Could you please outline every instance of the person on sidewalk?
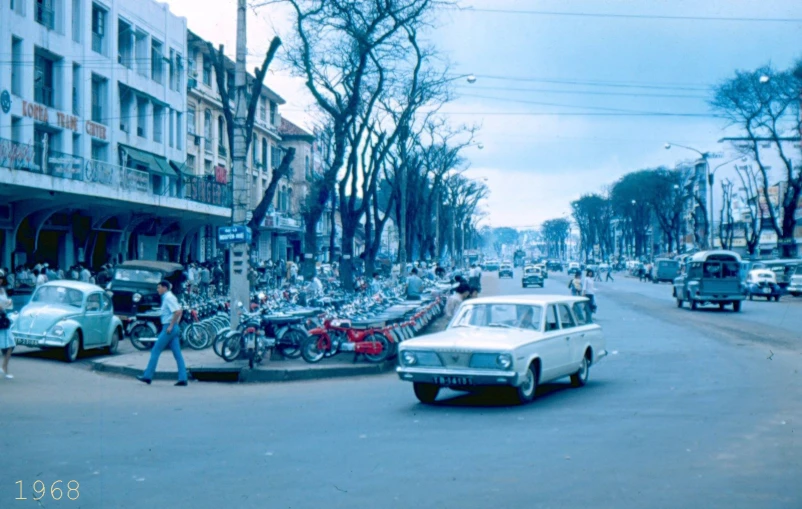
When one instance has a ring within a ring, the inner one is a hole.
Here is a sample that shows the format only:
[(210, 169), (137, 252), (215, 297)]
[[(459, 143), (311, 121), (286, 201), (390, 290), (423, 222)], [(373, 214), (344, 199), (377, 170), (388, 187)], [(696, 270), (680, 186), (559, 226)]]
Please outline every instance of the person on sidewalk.
[(615, 281), (613, 277), (612, 276), (612, 266), (607, 270), (606, 275), (605, 282), (609, 282), (610, 281), (614, 282)]
[(448, 319), (453, 318), (454, 314), (463, 302), (469, 298), (471, 289), (467, 284), (462, 284), (457, 287), (447, 301), (445, 311), (445, 315)]
[(136, 379), (148, 384), (151, 384), (162, 351), (169, 346), (176, 361), (178, 369), (178, 381), (175, 386), (187, 386), (187, 372), (180, 345), (180, 331), (179, 324), (183, 311), (176, 297), (171, 291), (171, 283), (163, 279), (156, 288), (162, 299), (160, 314), (162, 329), (152, 349), (149, 362), (143, 374)]
[(2, 364), (2, 374), (5, 379), (13, 379), (13, 375), (8, 372), (8, 366), (11, 356), (13, 350), (16, 345), (13, 336), (9, 330), (10, 326), (10, 322), (6, 314), (13, 309), (13, 302), (8, 296), (6, 292), (7, 281), (5, 272), (0, 269), (0, 351), (3, 357)]
[(574, 278), (569, 282), (568, 286), (573, 296), (580, 296), (581, 294), (583, 284), (581, 277), (581, 273), (582, 272), (578, 271), (574, 273)]
[(587, 297), (589, 301), (590, 318), (592, 319), (593, 312), (594, 314), (597, 308), (595, 298), (595, 291), (594, 274), (592, 270), (588, 270), (585, 278), (582, 283), (582, 288), (581, 295)]

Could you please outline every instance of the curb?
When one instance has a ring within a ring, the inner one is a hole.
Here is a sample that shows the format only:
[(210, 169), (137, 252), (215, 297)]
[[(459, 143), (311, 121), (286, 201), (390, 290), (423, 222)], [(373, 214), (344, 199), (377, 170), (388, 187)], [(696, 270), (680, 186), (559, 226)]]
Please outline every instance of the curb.
[[(189, 378), (199, 381), (218, 382), (265, 383), (300, 381), (379, 375), (392, 371), (396, 365), (396, 361), (387, 361), (381, 364), (357, 364), (353, 366), (312, 367), (284, 368), (271, 368), (251, 370), (246, 367), (187, 367)], [(117, 374), (134, 378), (142, 374), (142, 370), (128, 366), (119, 366), (90, 361), (91, 370), (104, 373)], [(157, 371), (154, 376), (154, 380), (177, 380), (177, 372)]]

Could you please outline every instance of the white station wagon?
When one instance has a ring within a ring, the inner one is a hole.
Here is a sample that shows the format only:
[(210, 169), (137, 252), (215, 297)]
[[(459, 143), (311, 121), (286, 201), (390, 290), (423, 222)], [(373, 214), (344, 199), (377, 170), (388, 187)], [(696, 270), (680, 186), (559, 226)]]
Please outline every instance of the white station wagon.
[(573, 386), (580, 387), (587, 383), (590, 367), (608, 354), (600, 326), (590, 321), (586, 298), (555, 295), (532, 295), (527, 296), (502, 296), (472, 299), (463, 303), (445, 331), (405, 341), (399, 345), (397, 372), (401, 380), (412, 382), (416, 397), (423, 403), (433, 403), (443, 387), (464, 391), (471, 391), (489, 386), (510, 386), (521, 405), (533, 401), (538, 384), (570, 376)]

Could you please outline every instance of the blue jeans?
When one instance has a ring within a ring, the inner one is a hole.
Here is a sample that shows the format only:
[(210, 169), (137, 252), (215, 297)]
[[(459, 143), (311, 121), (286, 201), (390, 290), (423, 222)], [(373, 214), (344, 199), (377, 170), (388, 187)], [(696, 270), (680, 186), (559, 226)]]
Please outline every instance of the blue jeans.
[(180, 329), (178, 325), (173, 326), (172, 334), (167, 332), (167, 325), (163, 325), (162, 330), (157, 339), (152, 349), (148, 365), (142, 377), (152, 380), (162, 351), (169, 346), (177, 363), (178, 371), (178, 381), (187, 381), (187, 373), (185, 363), (181, 352), (180, 343)]

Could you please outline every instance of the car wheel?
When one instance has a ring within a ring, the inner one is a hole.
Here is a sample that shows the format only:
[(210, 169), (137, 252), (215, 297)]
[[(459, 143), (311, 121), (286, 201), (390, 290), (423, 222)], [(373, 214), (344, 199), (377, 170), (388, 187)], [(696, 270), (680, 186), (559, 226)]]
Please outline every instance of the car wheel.
[(741, 301), (736, 301), (734, 302), (733, 303), (733, 308), (734, 312), (740, 312), (741, 308)]
[(522, 405), (531, 402), (534, 398), (538, 383), (538, 374), (533, 362), (528, 367), (525, 378), (522, 384), (514, 389), (517, 402)]
[(677, 306), (678, 308), (682, 308), (683, 306), (683, 300), (678, 298), (677, 297), (676, 303), (677, 301)]
[(724, 302), (720, 302), (719, 305), (720, 310), (724, 311), (726, 304)]
[(434, 403), (439, 393), (440, 389), (439, 385), (424, 383), (417, 383), (413, 383), (413, 387), (415, 395), (420, 402), (426, 404), (430, 404)]
[(118, 351), (120, 339), (120, 333), (119, 329), (115, 329), (112, 336), (111, 342), (106, 349), (106, 353), (110, 355), (115, 355)]
[(590, 362), (588, 358), (589, 354), (587, 351), (581, 362), (579, 370), (574, 374), (570, 377), (572, 386), (577, 388), (585, 386), (589, 377)]
[(80, 334), (76, 331), (75, 331), (69, 342), (64, 347), (63, 353), (64, 355), (64, 360), (69, 363), (71, 363), (77, 360), (81, 345)]
[(781, 297), (782, 296), (778, 295), (776, 296), (775, 297), (775, 301), (778, 302), (779, 302)]
[(693, 300), (690, 301), (691, 310), (697, 310), (697, 305), (698, 307), (697, 301)]

